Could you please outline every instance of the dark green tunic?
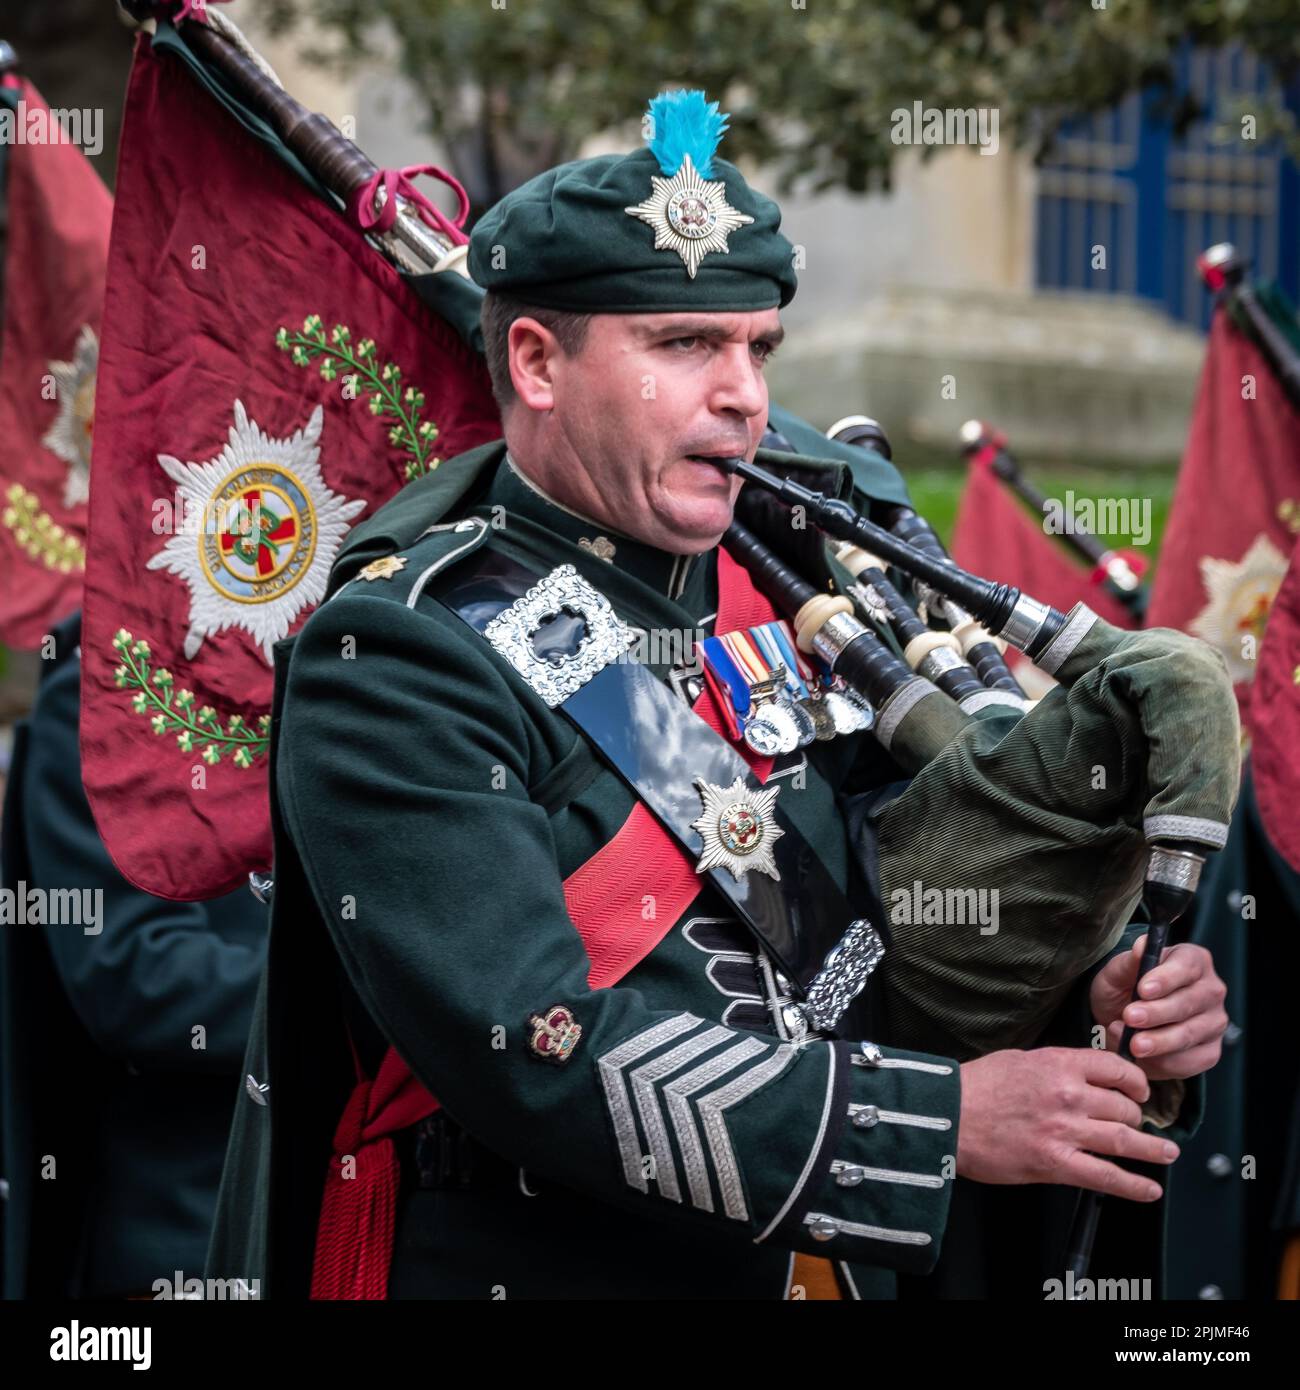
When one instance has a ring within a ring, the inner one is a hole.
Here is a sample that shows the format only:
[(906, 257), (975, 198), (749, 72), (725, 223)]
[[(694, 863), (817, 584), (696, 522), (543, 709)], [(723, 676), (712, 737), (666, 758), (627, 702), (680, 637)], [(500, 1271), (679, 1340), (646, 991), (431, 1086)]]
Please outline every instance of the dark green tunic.
[[(321, 1183), (350, 1076), (342, 1019), (364, 1038), (369, 1017), (480, 1148), (479, 1179), (460, 1190), (403, 1191), (390, 1293), (436, 1296), (783, 1296), (794, 1248), (859, 1265), (924, 1270), (934, 1263), (947, 1209), (959, 1100), (959, 1069), (946, 1059), (888, 1052), (881, 1067), (852, 1064), (847, 1047), (818, 1042), (797, 1050), (774, 1035), (755, 949), (724, 901), (707, 885), (656, 949), (615, 988), (590, 990), (588, 957), (566, 911), (561, 883), (617, 833), (635, 804), (631, 792), (495, 653), (435, 598), (436, 574), (468, 536), (446, 528), (410, 541), (451, 512), (446, 493), (464, 489), (452, 515), (475, 514), (490, 522), (489, 540), (542, 572), (568, 561), (604, 593), (627, 622), (644, 629), (710, 630), (716, 607), (716, 553), (683, 560), (610, 532), (611, 560), (582, 547), (601, 533), (540, 497), (489, 447), (445, 464), (354, 537), (352, 570), (373, 552), (398, 549), (408, 563), (396, 578), (344, 583), (282, 654), (274, 773), (281, 817), (264, 1059), (249, 1060), (270, 1104), (239, 1107), (210, 1272), (223, 1277), (263, 1277), (271, 1297), (305, 1294)], [(842, 741), (793, 754), (773, 772), (783, 805), (843, 888), (852, 889), (847, 838), (834, 798), (855, 760)], [(529, 1054), (527, 1017), (557, 1003), (571, 1009), (585, 1031), (572, 1060), (558, 1068)], [(641, 1176), (654, 1124), (673, 1175)], [(829, 1242), (813, 1239), (807, 1221), (820, 1213), (844, 1224)], [(838, 1185), (832, 1163), (860, 1165), (870, 1175), (856, 1187)], [(851, 1122), (861, 1105), (878, 1107), (867, 1128)], [(867, 1292), (880, 1292), (881, 1274), (866, 1271)]]
[(1211, 950), (1228, 988), (1226, 1006), (1231, 1019), (1222, 1060), (1206, 1079), (1205, 1120), (1172, 1174), (1170, 1189), (1169, 1257), (1171, 1298), (1270, 1299), (1276, 1296), (1279, 1261), (1284, 1243), (1300, 1228), (1300, 1051), (1294, 1044), (1291, 993), (1300, 968), (1300, 942), (1294, 926), (1300, 915), (1300, 875), (1285, 862), (1270, 842), (1260, 814), (1248, 763), (1228, 843), (1207, 867), (1195, 905), (1190, 937)]

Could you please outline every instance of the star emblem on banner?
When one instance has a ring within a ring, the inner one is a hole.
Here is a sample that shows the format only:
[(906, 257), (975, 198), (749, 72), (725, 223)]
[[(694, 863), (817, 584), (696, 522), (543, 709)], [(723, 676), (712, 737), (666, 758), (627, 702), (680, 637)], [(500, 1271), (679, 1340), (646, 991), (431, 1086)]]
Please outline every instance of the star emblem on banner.
[(330, 567), (353, 518), (367, 506), (364, 499), (346, 499), (326, 486), (319, 465), (323, 410), (317, 404), (306, 426), (287, 438), (276, 438), (262, 431), (236, 399), (228, 442), (217, 456), (202, 463), (187, 463), (160, 453), (157, 461), (176, 485), (183, 520), (165, 546), (146, 562), (149, 569), (166, 569), (186, 582), (192, 596), (183, 654), (192, 660), (205, 638), (229, 627), (242, 628), (252, 636), (270, 665), (274, 643), (284, 638), (300, 613), (324, 599)]
[(1253, 679), (1257, 663), (1243, 654), (1243, 637), (1253, 637), (1256, 652), (1263, 637), (1270, 610), (1287, 570), (1287, 559), (1265, 534), (1259, 534), (1238, 562), (1206, 556), (1200, 560), (1201, 577), (1209, 600), (1206, 606), (1188, 625), (1190, 633), (1203, 639), (1222, 654), (1234, 685)]
[(43, 445), (69, 466), (63, 494), (63, 506), (71, 508), (88, 501), (90, 467), (95, 405), (95, 385), (98, 362), (99, 343), (94, 330), (85, 324), (80, 331), (71, 362), (52, 361), (47, 365), (55, 383), (55, 395), (58, 405), (57, 415), (41, 441)]

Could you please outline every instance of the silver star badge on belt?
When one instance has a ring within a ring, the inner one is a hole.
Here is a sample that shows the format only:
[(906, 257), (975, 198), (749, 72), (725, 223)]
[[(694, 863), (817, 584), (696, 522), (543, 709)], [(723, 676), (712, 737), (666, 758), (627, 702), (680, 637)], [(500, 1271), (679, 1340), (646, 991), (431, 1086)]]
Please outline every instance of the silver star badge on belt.
[(737, 881), (749, 871), (759, 871), (779, 880), (780, 876), (773, 855), (774, 842), (785, 833), (775, 822), (773, 811), (779, 786), (753, 792), (741, 777), (728, 787), (722, 788), (696, 777), (695, 785), (703, 800), (704, 812), (692, 825), (704, 842), (695, 871), (703, 873), (715, 867), (725, 867)]

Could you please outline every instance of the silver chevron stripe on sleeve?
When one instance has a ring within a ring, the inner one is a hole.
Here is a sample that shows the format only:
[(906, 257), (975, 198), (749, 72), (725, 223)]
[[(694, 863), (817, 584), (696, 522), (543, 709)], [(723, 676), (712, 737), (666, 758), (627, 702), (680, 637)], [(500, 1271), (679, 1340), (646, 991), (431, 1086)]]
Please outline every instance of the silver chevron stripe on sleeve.
[(755, 1038), (747, 1036), (725, 1051), (671, 1082), (664, 1088), (673, 1127), (682, 1156), (692, 1202), (695, 1207), (711, 1213), (714, 1209), (703, 1147), (690, 1105), (690, 1097), (753, 1056), (764, 1051), (764, 1045)]
[(724, 1118), (724, 1111), (739, 1103), (782, 1072), (794, 1058), (795, 1050), (792, 1046), (780, 1045), (765, 1059), (725, 1085), (703, 1097), (698, 1104), (723, 1200), (725, 1214), (732, 1219), (745, 1220), (748, 1214), (739, 1172)]
[[(647, 1194), (650, 1190), (638, 1128), (639, 1120), (660, 1195), (681, 1203), (682, 1191), (672, 1141), (680, 1154), (691, 1202), (698, 1210), (715, 1211), (709, 1173), (712, 1166), (725, 1215), (738, 1221), (749, 1218), (740, 1171), (724, 1115), (784, 1071), (797, 1051), (789, 1045), (774, 1046), (718, 1025), (701, 1026), (703, 1021), (693, 1014), (681, 1014), (662, 1021), (627, 1039), (597, 1059), (597, 1067), (616, 1136), (624, 1176), (629, 1186)], [(680, 1038), (676, 1045), (653, 1057), (648, 1055)]]
[(694, 1035), (671, 1050), (636, 1068), (630, 1077), (634, 1097), (654, 1165), (654, 1176), (661, 1194), (671, 1200), (681, 1202), (681, 1193), (671, 1148), (656, 1092), (658, 1082), (734, 1035), (725, 1027), (715, 1026)]
[(642, 1154), (638, 1143), (635, 1123), (623, 1071), (628, 1066), (652, 1050), (697, 1027), (702, 1021), (699, 1017), (685, 1012), (668, 1018), (626, 1040), (598, 1059), (597, 1066), (617, 1138), (625, 1178), (629, 1185), (643, 1192), (648, 1192), (648, 1183), (642, 1169)]

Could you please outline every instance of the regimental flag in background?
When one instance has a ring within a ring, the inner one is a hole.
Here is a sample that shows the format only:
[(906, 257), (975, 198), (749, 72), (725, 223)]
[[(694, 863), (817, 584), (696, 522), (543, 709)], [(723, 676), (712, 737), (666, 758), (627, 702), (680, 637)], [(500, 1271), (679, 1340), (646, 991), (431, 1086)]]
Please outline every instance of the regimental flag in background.
[(99, 828), (118, 867), (136, 886), (161, 897), (188, 899), (215, 897), (271, 863), (267, 762), (275, 642), (298, 629), (324, 593), (328, 571), (346, 533), (409, 480), (501, 432), (482, 361), (445, 322), (430, 311), (351, 223), (201, 86), (182, 59), (141, 35), (127, 94), (105, 305), (82, 637), (84, 778)]
[(0, 84), (0, 123), (24, 122), (24, 140), (7, 140), (0, 156), (7, 223), (3, 271), (3, 325), (0, 331), (0, 641), (17, 648), (37, 648), (55, 623), (78, 606), (81, 598), (91, 442), (95, 413), (95, 378), (112, 206), (111, 196), (81, 150), (69, 141), (32, 83), (10, 73)]
[(1300, 630), (1300, 538), (1291, 549), (1289, 567), (1274, 598), (1257, 664), (1258, 669), (1247, 704), (1255, 768), (1256, 794), (1262, 820), (1276, 849), (1293, 869), (1300, 871)]
[[(1248, 725), (1251, 721), (1247, 686), (1256, 672), (1259, 644), (1300, 527), (1300, 418), (1261, 351), (1221, 307), (1214, 315), (1185, 453), (1158, 563), (1147, 623), (1182, 628), (1204, 638), (1222, 652), (1238, 691)], [(1257, 292), (1283, 332), (1296, 336), (1295, 320), (1278, 298), (1263, 290)]]
[[(1172, 1298), (1204, 1297), (1208, 1284), (1223, 1298), (1300, 1297), (1300, 1093), (1290, 1019), (1289, 989), (1299, 959), (1294, 926), (1300, 895), (1300, 569), (1300, 419), (1264, 353), (1221, 306), (1215, 313), (1186, 449), (1154, 585), (1148, 620), (1193, 631), (1220, 649), (1233, 675), (1251, 745), (1243, 788), (1225, 849), (1209, 861), (1190, 918), (1191, 939), (1209, 949), (1229, 989), (1225, 1005), (1233, 1021), (1222, 1061), (1207, 1075), (1205, 1117), (1171, 1177), (1167, 1213)], [(1279, 294), (1258, 286), (1254, 296), (1293, 351), (1300, 352), (1300, 327)], [(1217, 1169), (1225, 1155), (1251, 1155), (1261, 1181), (1225, 1183)]]
[(1126, 629), (1135, 625), (1132, 614), (1067, 553), (1060, 540), (1047, 533), (1042, 518), (1032, 516), (1028, 509), (994, 473), (987, 451), (978, 451), (971, 456), (953, 533), (952, 556), (959, 566), (988, 579), (1018, 586), (1027, 594), (1066, 612), (1081, 600), (1106, 620)]

